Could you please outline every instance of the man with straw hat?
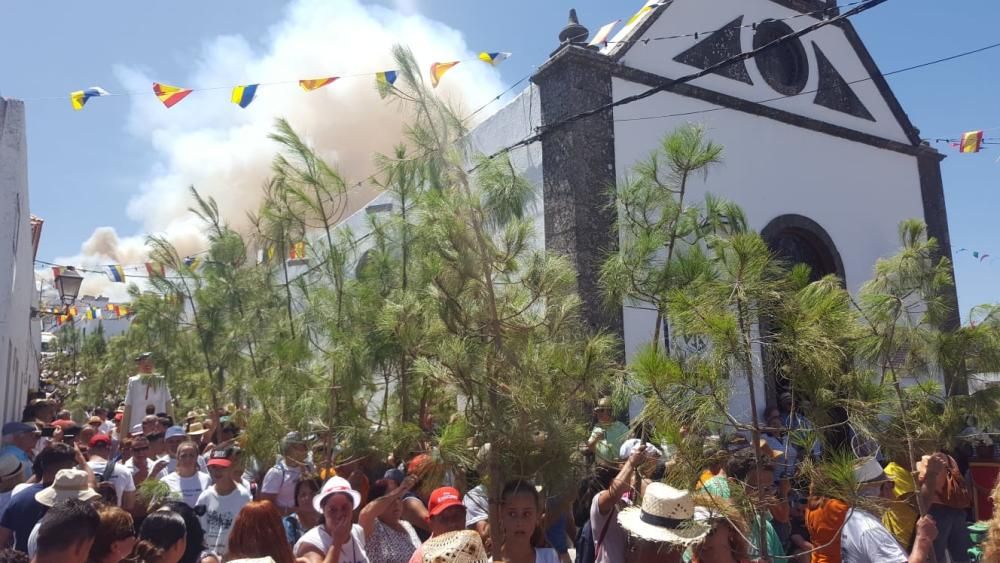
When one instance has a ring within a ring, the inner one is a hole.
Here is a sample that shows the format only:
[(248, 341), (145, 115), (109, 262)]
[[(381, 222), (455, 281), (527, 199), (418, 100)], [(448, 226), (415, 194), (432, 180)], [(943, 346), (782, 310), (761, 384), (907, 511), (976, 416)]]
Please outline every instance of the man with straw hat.
[[(616, 520), (628, 536), (628, 560), (638, 563), (680, 563), (685, 548), (703, 541), (710, 529), (705, 523), (694, 520), (695, 506), (693, 494), (689, 491), (676, 489), (663, 483), (656, 482), (647, 485), (640, 507), (633, 506), (623, 509)], [(613, 561), (624, 561), (623, 555)]]
[(588, 451), (594, 454), (598, 465), (616, 467), (620, 448), (628, 436), (629, 428), (621, 422), (614, 419), (611, 398), (602, 396), (593, 410), (596, 420), (596, 424), (586, 445)]

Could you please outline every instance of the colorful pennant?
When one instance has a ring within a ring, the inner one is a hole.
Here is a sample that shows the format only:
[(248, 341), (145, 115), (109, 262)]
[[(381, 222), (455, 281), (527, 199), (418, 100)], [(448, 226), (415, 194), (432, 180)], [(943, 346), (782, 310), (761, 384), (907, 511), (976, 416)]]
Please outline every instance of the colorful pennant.
[(323, 87), (336, 81), (339, 77), (332, 77), (313, 79), (307, 79), (299, 80), (299, 85), (306, 91), (312, 91)]
[(82, 110), (90, 98), (94, 97), (109, 96), (111, 93), (100, 87), (94, 86), (83, 90), (75, 91), (70, 94), (70, 98), (73, 109), (77, 111)]
[(53, 276), (53, 280), (54, 280), (61, 276), (62, 273), (64, 269), (63, 267), (52, 267)]
[(295, 243), (290, 247), (289, 252), (289, 260), (306, 260), (306, 244), (303, 240)]
[(254, 99), (258, 84), (252, 84), (248, 85), (240, 85), (233, 88), (232, 92), (231, 101), (243, 108), (245, 108), (250, 105)]
[(189, 256), (184, 259), (184, 265), (192, 271), (197, 269), (201, 263), (200, 257), (194, 256)]
[(381, 98), (385, 98), (388, 94), (397, 78), (397, 71), (383, 71), (376, 73), (376, 85)]
[(126, 283), (126, 278), (123, 265), (108, 265), (106, 267), (108, 271), (109, 278), (114, 282), (119, 283)]
[(961, 153), (976, 153), (980, 151), (983, 139), (983, 131), (979, 130), (980, 131), (972, 131), (964, 133), (961, 138), (959, 149)]
[(440, 63), (436, 62), (431, 65), (430, 74), (432, 87), (436, 88), (438, 85), (442, 76), (450, 69), (459, 64), (459, 61), (448, 62)]
[(603, 46), (607, 44), (607, 40), (615, 26), (621, 21), (619, 20), (615, 20), (607, 24), (606, 24), (600, 28), (588, 45), (591, 46)]
[(496, 66), (505, 60), (510, 57), (511, 53), (507, 52), (481, 52), (478, 56), (479, 59), (491, 65)]
[(165, 268), (163, 264), (156, 262), (146, 262), (145, 266), (147, 273), (150, 277), (158, 276), (163, 278), (165, 275)]
[(190, 94), (193, 90), (154, 82), (153, 85), (153, 90), (156, 95), (167, 108), (171, 108)]

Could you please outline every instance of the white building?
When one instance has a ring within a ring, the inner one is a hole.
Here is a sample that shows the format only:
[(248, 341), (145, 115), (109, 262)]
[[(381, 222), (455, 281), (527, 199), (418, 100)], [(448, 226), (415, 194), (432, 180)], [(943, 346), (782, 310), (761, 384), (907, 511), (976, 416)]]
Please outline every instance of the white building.
[(33, 262), (41, 226), (40, 221), (33, 222), (29, 211), (24, 103), (16, 100), (0, 98), (0, 234), (0, 336), (0, 419), (4, 421), (19, 420), (28, 388), (37, 387), (40, 352), (40, 325), (32, 310), (37, 300), (37, 291), (34, 277)]
[[(669, 82), (838, 14), (825, 0), (675, 0), (663, 2), (652, 1), (601, 50), (586, 47), (587, 28), (571, 23), (560, 35), (561, 43), (531, 79), (533, 84), (478, 127), (468, 136), (472, 150), (488, 155), (541, 131), (540, 140), (509, 153), (515, 168), (538, 188), (536, 229), (548, 249), (568, 255), (576, 266), (584, 313), (592, 325), (616, 332), (623, 338), (627, 359), (654, 336), (655, 312), (628, 306), (609, 312), (604, 306), (597, 282), (600, 263), (608, 250), (617, 247), (607, 189), (657, 148), (665, 134), (690, 121), (704, 125), (711, 140), (724, 146), (724, 162), (713, 168), (707, 181), (695, 179), (690, 201), (700, 200), (707, 190), (741, 205), (750, 223), (780, 255), (810, 265), (815, 275), (837, 274), (853, 292), (872, 275), (875, 262), (898, 251), (897, 223), (914, 217), (924, 220), (946, 256), (950, 256), (950, 242), (939, 163), (943, 156), (922, 141), (847, 18), (680, 86)], [(650, 96), (568, 124), (546, 128), (554, 122), (657, 87), (664, 89)], [(750, 417), (745, 393), (736, 393), (732, 411)], [(719, 30), (696, 37), (665, 39), (697, 30)], [(373, 205), (391, 201), (383, 194)], [(951, 326), (959, 326), (957, 309)], [(774, 390), (760, 388), (758, 397)]]

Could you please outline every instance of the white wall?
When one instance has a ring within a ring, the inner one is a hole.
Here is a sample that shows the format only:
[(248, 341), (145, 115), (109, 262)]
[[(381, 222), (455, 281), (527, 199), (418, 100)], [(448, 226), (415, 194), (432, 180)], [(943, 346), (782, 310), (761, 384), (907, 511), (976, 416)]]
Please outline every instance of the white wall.
[(24, 105), (20, 101), (0, 98), (0, 416), (3, 422), (19, 420), (28, 388), (37, 384), (40, 343), (38, 339), (37, 320), (30, 319), (30, 310), (35, 298), (35, 290), (27, 180), (27, 164)]
[[(849, 82), (870, 77), (839, 26), (829, 25), (801, 37), (808, 64), (808, 78), (801, 95), (786, 98), (768, 86), (753, 59), (746, 61), (747, 72), (753, 85), (713, 74), (696, 79), (692, 84), (718, 92), (852, 129), (905, 143), (909, 140), (873, 81), (868, 80), (850, 84), (851, 88), (876, 120), (871, 121), (816, 105), (814, 91), (818, 86), (818, 67), (813, 42), (820, 48), (843, 79)], [(766, 20), (787, 18), (800, 13), (774, 2), (756, 0), (712, 0), (710, 9), (704, 0), (674, 0), (660, 15), (642, 37), (660, 37), (721, 28), (742, 15), (744, 25)], [(669, 78), (677, 78), (701, 70), (672, 60), (707, 37), (703, 35), (697, 40), (691, 37), (635, 43), (622, 58), (622, 64)], [(740, 31), (741, 52), (753, 50), (753, 29), (747, 28)], [(819, 21), (810, 17), (799, 17), (784, 22), (797, 31)], [(671, 107), (660, 113), (674, 113), (682, 110)]]
[[(899, 248), (897, 224), (904, 219), (924, 217), (916, 158), (729, 109), (684, 118), (632, 121), (618, 121), (640, 116), (703, 110), (716, 107), (706, 102), (670, 93), (663, 93), (615, 109), (616, 168), (620, 176), (628, 174), (635, 164), (655, 150), (665, 134), (692, 119), (706, 127), (708, 138), (724, 147), (723, 162), (710, 170), (707, 179), (695, 177), (690, 202), (700, 200), (707, 191), (742, 205), (752, 229), (760, 230), (776, 216), (792, 213), (803, 215), (819, 223), (831, 237), (843, 260), (848, 290), (855, 291), (871, 276), (876, 259), (894, 254)], [(628, 359), (652, 336), (656, 316), (653, 311), (625, 308), (625, 344)], [(648, 87), (615, 78), (612, 86), (616, 99), (643, 91)], [(734, 397), (733, 411), (749, 413), (745, 390)]]

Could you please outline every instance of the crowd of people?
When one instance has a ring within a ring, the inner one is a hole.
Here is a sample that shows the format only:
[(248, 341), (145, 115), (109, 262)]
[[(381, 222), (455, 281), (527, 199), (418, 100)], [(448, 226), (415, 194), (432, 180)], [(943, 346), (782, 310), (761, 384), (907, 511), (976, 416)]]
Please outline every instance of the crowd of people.
[[(970, 561), (967, 483), (954, 456), (931, 451), (912, 469), (906, 459), (858, 458), (852, 472), (857, 494), (837, 496), (812, 490), (800, 471), (803, 460), (823, 455), (818, 444), (803, 447), (789, 439), (789, 431), (810, 427), (785, 396), (762, 413), (766, 426), (763, 438), (700, 436), (704, 455), (698, 458), (700, 477), (682, 489), (670, 485), (688, 460), (667, 448), (641, 439), (615, 417), (609, 399), (597, 401), (594, 430), (582, 448), (591, 460), (587, 475), (570, 494), (553, 495), (527, 478), (510, 480), (491, 492), (474, 471), (445, 483), (427, 483), (433, 457), (420, 453), (405, 461), (329, 463), (328, 443), (292, 431), (285, 434), (273, 463), (263, 464), (243, 452), (243, 432), (230, 412), (190, 412), (182, 422), (171, 415), (169, 391), (158, 387), (150, 355), (144, 353), (122, 404), (107, 410), (99, 406), (78, 422), (56, 400), (37, 398), (28, 403), (21, 420), (3, 424), (0, 475), (0, 563), (18, 561), (73, 563), (221, 563), (230, 561), (332, 563), (510, 562), (515, 563), (641, 563), (656, 562), (735, 563), (747, 561), (875, 562)], [(992, 531), (985, 547), (988, 561), (1000, 561), (1000, 530)]]

